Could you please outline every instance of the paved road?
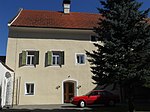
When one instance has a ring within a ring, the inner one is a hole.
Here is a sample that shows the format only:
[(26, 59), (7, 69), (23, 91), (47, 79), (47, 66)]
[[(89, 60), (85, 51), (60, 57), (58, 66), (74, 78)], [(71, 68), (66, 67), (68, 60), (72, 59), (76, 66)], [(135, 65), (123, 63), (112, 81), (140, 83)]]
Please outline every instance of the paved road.
[(70, 104), (52, 104), (50, 105), (26, 105), (18, 106), (14, 106), (13, 109), (31, 109), (29, 110), (38, 109), (46, 109), (50, 110), (59, 109), (68, 109), (72, 110), (70, 109), (81, 110), (91, 110), (91, 108), (90, 107), (80, 108), (74, 105)]
[[(29, 105), (15, 106), (12, 108), (8, 109), (4, 109), (0, 112), (128, 112), (127, 107), (126, 105), (118, 105), (114, 107), (97, 106), (93, 106), (84, 108), (78, 108), (78, 107), (71, 104), (66, 104), (60, 105), (56, 104), (58, 105)], [(150, 105), (143, 105), (145, 106), (141, 106), (141, 108), (140, 108), (135, 112), (150, 112)]]
[(71, 104), (65, 104), (61, 105), (57, 104), (56, 105), (52, 104), (54, 105), (25, 105), (17, 106), (13, 106), (13, 108), (7, 109), (3, 109), (2, 112), (93, 112), (92, 109), (93, 108), (88, 107), (84, 108), (80, 108)]

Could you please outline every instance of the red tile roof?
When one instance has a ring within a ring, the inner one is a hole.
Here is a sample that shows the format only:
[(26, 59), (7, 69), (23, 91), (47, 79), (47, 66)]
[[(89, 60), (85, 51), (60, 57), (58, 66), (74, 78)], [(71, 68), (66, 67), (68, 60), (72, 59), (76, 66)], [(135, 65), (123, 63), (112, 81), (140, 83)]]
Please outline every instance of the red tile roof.
[(97, 26), (98, 20), (101, 16), (100, 14), (82, 13), (72, 12), (69, 14), (65, 14), (62, 12), (44, 11), (26, 10), (22, 10), (16, 19), (14, 19), (11, 25), (11, 26), (24, 27), (37, 27), (54, 28), (61, 28), (78, 29), (92, 29)]

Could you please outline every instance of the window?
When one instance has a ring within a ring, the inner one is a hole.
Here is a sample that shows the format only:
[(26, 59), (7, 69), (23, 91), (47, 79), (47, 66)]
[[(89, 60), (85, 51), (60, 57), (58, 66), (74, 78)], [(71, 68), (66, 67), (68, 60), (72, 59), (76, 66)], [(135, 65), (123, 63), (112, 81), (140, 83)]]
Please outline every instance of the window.
[(25, 95), (34, 95), (34, 83), (26, 83), (25, 88)]
[(90, 95), (93, 96), (94, 96), (98, 95), (98, 91), (92, 91)]
[(59, 52), (53, 52), (52, 55), (52, 65), (59, 65), (60, 61), (59, 63), (60, 60), (60, 57)]
[(79, 64), (85, 64), (85, 55), (83, 54), (77, 54), (76, 57), (76, 63)]
[(34, 64), (34, 66), (38, 64), (39, 64), (39, 51), (21, 51), (23, 52), (19, 54), (19, 67), (24, 66), (33, 66)]
[(34, 65), (34, 57), (35, 59), (34, 51), (29, 51), (27, 52), (26, 61), (26, 65)]
[(97, 42), (98, 40), (98, 38), (96, 36), (92, 35), (91, 38), (91, 42)]
[(45, 66), (59, 66), (64, 65), (64, 51), (49, 51), (47, 52), (45, 58), (46, 56), (45, 61)]

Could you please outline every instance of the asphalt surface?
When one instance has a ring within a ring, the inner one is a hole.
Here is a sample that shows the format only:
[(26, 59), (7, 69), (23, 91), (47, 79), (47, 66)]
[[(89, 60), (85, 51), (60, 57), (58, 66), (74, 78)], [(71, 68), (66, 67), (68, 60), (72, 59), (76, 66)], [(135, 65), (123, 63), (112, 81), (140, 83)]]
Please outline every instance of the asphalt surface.
[(14, 107), (7, 109), (9, 108), (4, 108), (4, 109), (0, 111), (4, 112), (92, 112), (92, 109), (88, 107), (82, 108), (80, 108), (74, 105), (70, 104), (53, 104), (51, 105), (26, 105), (12, 106)]
[[(74, 105), (70, 104), (54, 104), (52, 105), (25, 105), (13, 106), (13, 108), (8, 108), (10, 109), (5, 108), (2, 110), (0, 110), (0, 112), (128, 112), (128, 110), (127, 105), (117, 105), (114, 107), (97, 106), (93, 106), (82, 108), (80, 108)], [(145, 105), (139, 106), (141, 107), (137, 109), (136, 112), (150, 112), (150, 107), (149, 103), (148, 105), (143, 104)]]
[(52, 104), (50, 105), (27, 105), (13, 106), (13, 109), (28, 109), (32, 110), (37, 109), (42, 109), (42, 110), (46, 109), (50, 110), (59, 109), (68, 109), (72, 110), (70, 109), (81, 110), (91, 110), (91, 108), (90, 107), (80, 108), (72, 104)]

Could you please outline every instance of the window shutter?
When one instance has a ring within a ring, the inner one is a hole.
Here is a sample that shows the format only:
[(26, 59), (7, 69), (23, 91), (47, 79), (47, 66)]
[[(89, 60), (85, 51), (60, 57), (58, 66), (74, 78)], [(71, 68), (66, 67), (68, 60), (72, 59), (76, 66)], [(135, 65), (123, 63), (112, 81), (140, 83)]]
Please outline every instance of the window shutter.
[(60, 54), (60, 64), (63, 65), (64, 65), (64, 51), (61, 51)]
[(19, 67), (23, 66), (22, 65), (22, 53), (20, 53), (19, 56)]
[(40, 64), (39, 63), (39, 51), (35, 51), (34, 54), (34, 65)]
[(26, 64), (26, 59), (27, 51), (22, 51), (22, 55), (21, 62), (21, 66), (27, 65)]
[(52, 64), (52, 53), (53, 52), (49, 51), (47, 53), (47, 64), (48, 66)]

